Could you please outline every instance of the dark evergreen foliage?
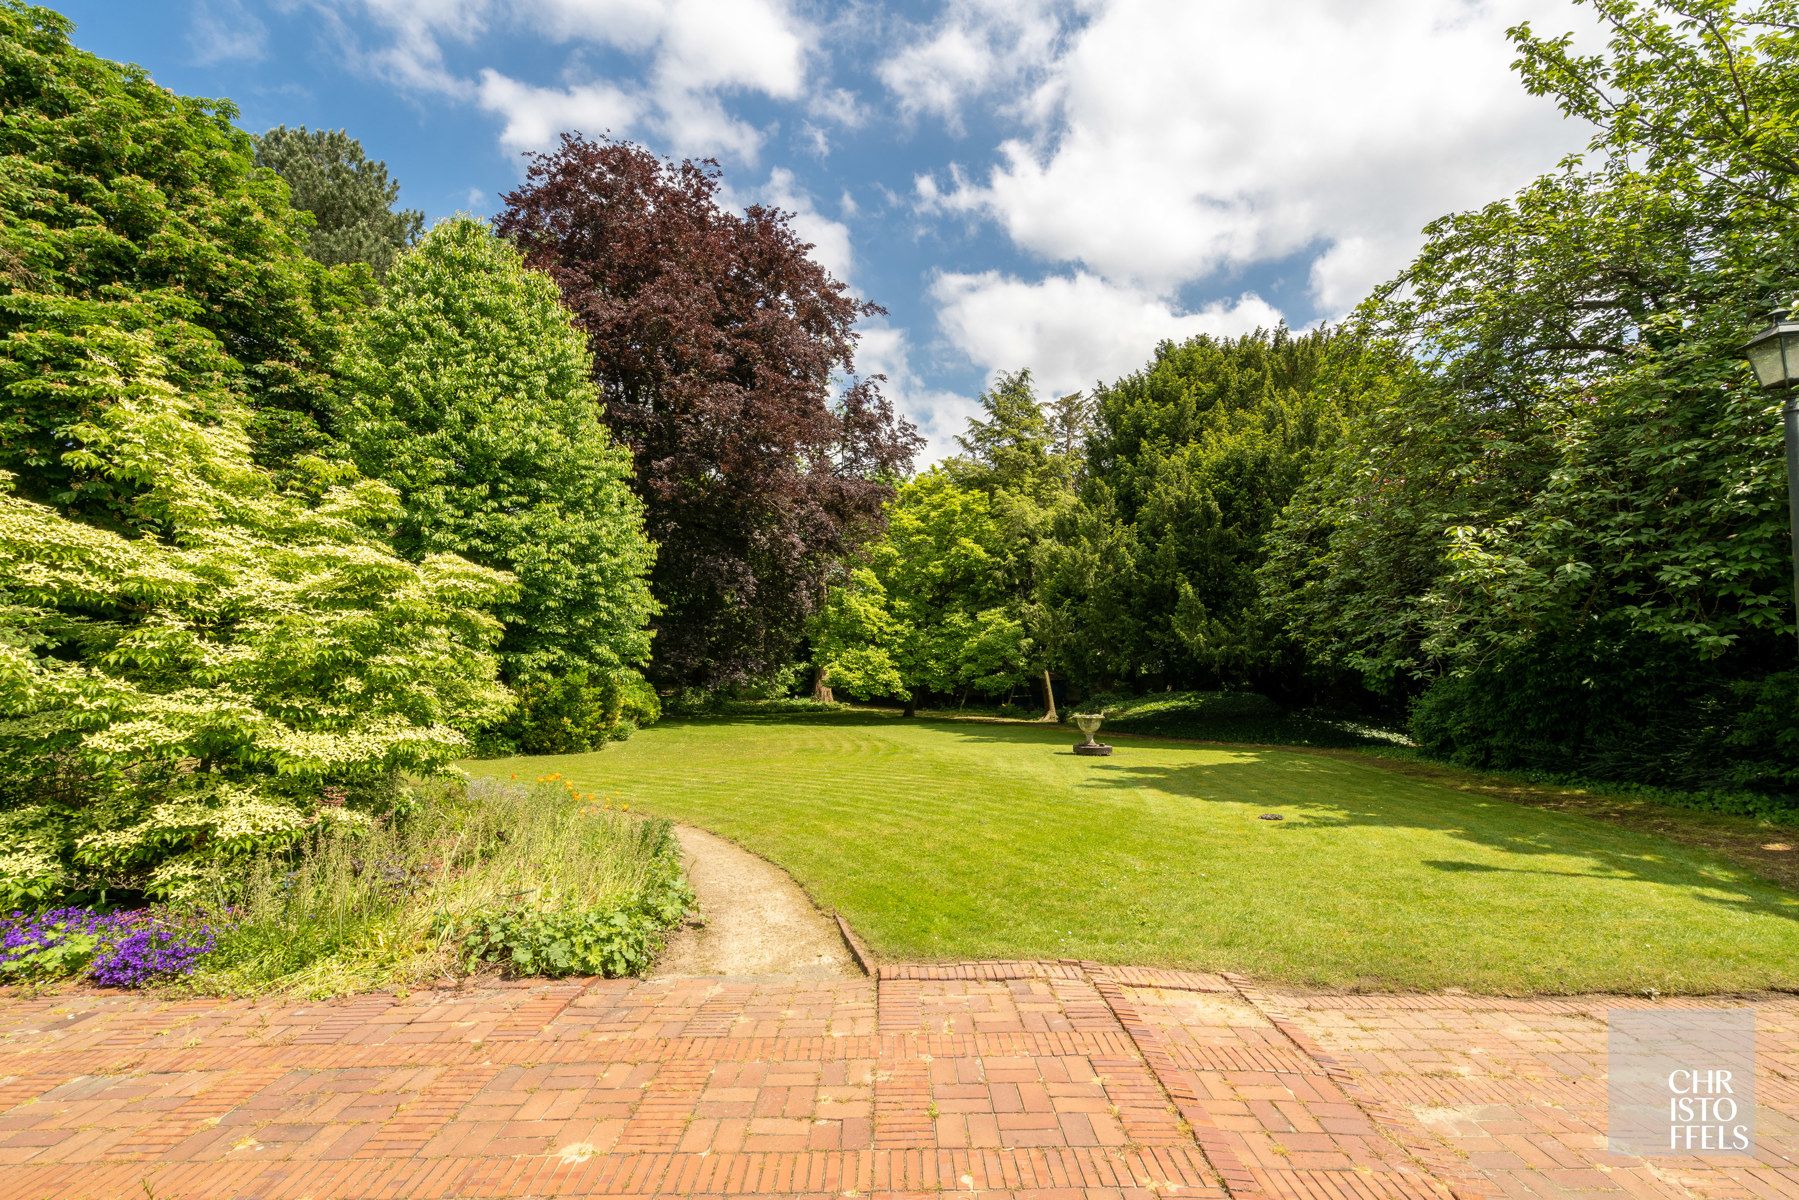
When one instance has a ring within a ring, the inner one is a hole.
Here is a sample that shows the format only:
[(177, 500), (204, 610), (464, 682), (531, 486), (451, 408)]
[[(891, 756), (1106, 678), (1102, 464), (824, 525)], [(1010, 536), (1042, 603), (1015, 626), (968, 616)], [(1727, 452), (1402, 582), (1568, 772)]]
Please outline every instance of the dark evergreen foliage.
[(309, 255), (327, 266), (361, 262), (383, 276), (400, 251), (417, 239), (423, 228), (423, 214), (416, 210), (394, 208), (399, 196), (399, 183), (389, 177), (385, 162), (368, 159), (362, 143), (343, 130), (313, 130), (280, 126), (268, 131), (256, 140), (256, 164), (274, 170), (288, 186), (293, 206), (314, 218), (307, 245)]

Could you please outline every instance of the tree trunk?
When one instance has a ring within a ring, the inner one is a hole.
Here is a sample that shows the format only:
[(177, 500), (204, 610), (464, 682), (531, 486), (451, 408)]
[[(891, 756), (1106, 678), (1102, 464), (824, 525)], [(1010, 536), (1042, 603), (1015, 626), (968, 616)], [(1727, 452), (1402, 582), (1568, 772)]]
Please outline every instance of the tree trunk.
[(1059, 723), (1059, 715), (1056, 706), (1050, 670), (1046, 667), (1043, 671), (1044, 700), (1046, 711), (1042, 719), (1045, 723)]
[(813, 684), (813, 697), (818, 703), (831, 704), (835, 703), (833, 690), (828, 683), (828, 676), (825, 668), (820, 666), (815, 668), (815, 672)]
[(904, 700), (902, 718), (913, 718), (915, 715), (915, 700), (909, 696)]

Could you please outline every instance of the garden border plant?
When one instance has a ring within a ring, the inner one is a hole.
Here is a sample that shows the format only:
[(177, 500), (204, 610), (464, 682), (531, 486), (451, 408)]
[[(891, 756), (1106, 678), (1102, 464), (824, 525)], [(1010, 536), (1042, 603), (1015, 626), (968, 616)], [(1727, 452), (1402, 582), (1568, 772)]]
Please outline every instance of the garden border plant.
[(121, 909), (69, 906), (0, 918), (0, 983), (36, 987), (74, 981), (117, 987), (156, 987), (198, 994), (319, 996), (456, 981), (470, 975), (627, 975), (644, 971), (693, 904), (670, 823), (580, 791), (558, 776), (534, 780), (415, 780), (392, 811), (364, 826), (320, 828), (290, 850), (249, 861), (236, 879), (215, 881), (212, 893), (188, 903)]
[(359, 836), (330, 835), (288, 864), (259, 863), (231, 897), (241, 916), (215, 953), (190, 980), (195, 990), (239, 994), (275, 991), (320, 995), (439, 982), (491, 970), (511, 975), (629, 974), (648, 968), (669, 932), (692, 906), (670, 824), (549, 775), (538, 778), (429, 781), (415, 785), (414, 802), (394, 818)]
[(165, 907), (110, 911), (86, 907), (66, 907), (34, 913), (15, 911), (0, 921), (0, 983), (41, 983), (79, 976), (101, 986), (134, 987), (173, 980), (192, 973), (202, 958), (216, 949), (219, 930), (229, 930), (232, 913), (185, 912)]

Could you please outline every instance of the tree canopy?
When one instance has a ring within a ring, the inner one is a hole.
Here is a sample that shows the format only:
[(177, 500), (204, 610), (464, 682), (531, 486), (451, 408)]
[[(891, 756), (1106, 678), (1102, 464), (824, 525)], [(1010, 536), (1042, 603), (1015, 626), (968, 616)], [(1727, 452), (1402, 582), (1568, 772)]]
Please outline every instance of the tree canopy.
[(311, 257), (327, 265), (365, 263), (379, 276), (385, 274), (400, 252), (418, 238), (423, 227), (424, 215), (416, 210), (395, 208), (401, 187), (388, 174), (385, 162), (368, 159), (362, 143), (343, 130), (312, 130), (281, 125), (256, 138), (255, 153), (257, 164), (275, 171), (288, 186), (293, 207), (310, 214), (313, 220), (306, 246)]
[(497, 611), (506, 628), (499, 649), (505, 679), (528, 699), (514, 726), (516, 740), (531, 749), (580, 750), (605, 734), (603, 717), (581, 734), (537, 729), (529, 701), (556, 680), (579, 675), (589, 689), (632, 687), (651, 650), (647, 624), (655, 610), (646, 580), (655, 553), (643, 530), (643, 505), (630, 489), (630, 454), (612, 442), (603, 423), (584, 338), (561, 306), (554, 282), (524, 267), (519, 251), (470, 218), (440, 223), (389, 272), (381, 298), (356, 325), (339, 365), (342, 438), (359, 469), (399, 490), (404, 513), (394, 529), (395, 546), (411, 558), (449, 552), (516, 575), (518, 596)]
[(72, 47), (65, 18), (14, 0), (0, 0), (0, 184), (8, 219), (0, 229), (0, 335), (10, 346), (0, 365), (0, 468), (17, 472), (25, 493), (38, 500), (70, 499), (85, 513), (96, 514), (118, 503), (119, 481), (75, 474), (62, 460), (58, 429), (89, 417), (104, 398), (79, 378), (83, 328), (126, 327), (148, 336), (170, 382), (182, 390), (240, 390), (253, 406), (258, 457), (283, 464), (319, 448), (338, 317), (366, 298), (367, 275), (331, 271), (304, 257), (305, 219), (290, 206), (279, 181), (253, 167), (251, 139), (231, 124), (237, 112), (229, 103), (179, 97), (157, 86), (140, 69), (109, 62)]
[(498, 622), (488, 613), (512, 588), (509, 576), (446, 554), (399, 558), (378, 531), (399, 515), (394, 491), (381, 484), (317, 472), (306, 495), (284, 492), (253, 459), (252, 420), (298, 398), (322, 408), (334, 336), (322, 330), (321, 313), (363, 286), (304, 257), (301, 222), (220, 105), (176, 98), (129, 69), (74, 49), (62, 18), (11, 2), (0, 4), (0, 265), (8, 283), (0, 304), (0, 834), (0, 904), (42, 903), (81, 888), (185, 894), (247, 854), (288, 848), (324, 822), (357, 822), (393, 800), (402, 773), (438, 771), (469, 750), (468, 732), (499, 717), (511, 700), (495, 680)]
[[(848, 573), (830, 600), (834, 619), (856, 614), (856, 637), (830, 637), (830, 624), (814, 638), (814, 663), (852, 695), (864, 695), (887, 674), (872, 667), (868, 647), (882, 648), (904, 686), (890, 695), (1014, 696), (1022, 686), (1041, 686), (1045, 711), (1053, 711), (1053, 676), (1087, 690), (1140, 686), (1253, 686), (1303, 691), (1306, 667), (1268, 620), (1257, 581), (1268, 532), (1321, 449), (1334, 443), (1383, 359), (1355, 338), (1322, 332), (1296, 336), (1283, 329), (1234, 339), (1164, 343), (1147, 369), (1091, 393), (1040, 401), (1028, 370), (998, 374), (958, 443), (964, 451), (904, 486), (889, 508), (887, 535), (867, 555), (870, 578)], [(877, 610), (892, 618), (888, 626), (868, 616)]]
[[(1199, 338), (1160, 345), (1147, 369), (1094, 391), (1094, 431), (1088, 442), (1083, 502), (1100, 518), (1075, 534), (1066, 570), (1051, 588), (1053, 600), (1089, 638), (1103, 636), (1113, 662), (1086, 664), (1089, 683), (1147, 682), (1168, 686), (1291, 686), (1292, 680), (1275, 678), (1273, 632), (1264, 626), (1256, 578), (1268, 532), (1320, 449), (1335, 440), (1362, 387), (1363, 347), (1354, 339), (1323, 331), (1298, 335), (1279, 329), (1232, 339)], [(1092, 589), (1093, 565), (1108, 558), (1116, 580)]]
[(510, 699), (494, 682), (497, 624), (486, 611), (510, 591), (509, 577), (444, 554), (409, 563), (394, 555), (369, 529), (397, 514), (393, 491), (372, 482), (331, 490), (314, 506), (281, 494), (251, 462), (242, 419), (182, 395), (164, 378), (148, 337), (134, 330), (88, 329), (90, 381), (114, 397), (92, 420), (64, 427), (68, 457), (80, 470), (134, 480), (134, 529), (121, 531), (17, 494), (8, 475), (0, 499), (0, 841), (0, 903), (45, 899), (74, 885), (138, 888), (163, 896), (185, 892), (235, 856), (289, 845), (322, 820), (344, 820), (390, 800), (402, 771), (437, 771), (468, 750), (467, 732), (500, 716)]
[(1361, 310), (1361, 324), (1408, 349), (1418, 365), (1359, 426), (1343, 454), (1285, 515), (1269, 583), (1289, 624), (1317, 658), (1355, 665), (1376, 688), (1419, 696), (1413, 726), (1427, 748), (1473, 763), (1577, 771), (1691, 787), (1790, 788), (1799, 785), (1799, 672), (1795, 674), (1780, 433), (1773, 400), (1757, 388), (1740, 357), (1741, 340), (1789, 297), (1799, 264), (1792, 98), (1799, 90), (1794, 4), (1591, 2), (1612, 39), (1603, 54), (1575, 55), (1568, 40), (1514, 30), (1525, 84), (1599, 127), (1589, 153), (1504, 201), (1435, 222), (1417, 262)]

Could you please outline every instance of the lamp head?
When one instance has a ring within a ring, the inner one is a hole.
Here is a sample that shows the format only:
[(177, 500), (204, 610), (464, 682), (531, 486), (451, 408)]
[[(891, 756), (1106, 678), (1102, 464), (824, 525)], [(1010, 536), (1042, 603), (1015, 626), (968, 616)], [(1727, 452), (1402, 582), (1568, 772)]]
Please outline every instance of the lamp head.
[(1792, 387), (1799, 383), (1799, 321), (1794, 321), (1786, 310), (1778, 310), (1772, 314), (1769, 326), (1750, 340), (1743, 349), (1762, 387), (1771, 389)]

